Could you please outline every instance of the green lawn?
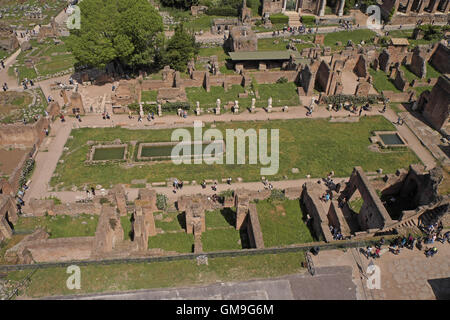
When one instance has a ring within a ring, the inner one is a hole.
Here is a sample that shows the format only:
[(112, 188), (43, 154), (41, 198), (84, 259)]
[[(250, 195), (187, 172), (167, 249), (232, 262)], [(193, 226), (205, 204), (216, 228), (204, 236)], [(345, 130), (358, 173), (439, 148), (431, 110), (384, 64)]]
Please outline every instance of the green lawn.
[(380, 93), (382, 91), (391, 91), (399, 93), (401, 91), (397, 89), (391, 80), (385, 72), (381, 70), (374, 71), (371, 67), (369, 71), (373, 79), (373, 85), (376, 90)]
[(14, 227), (15, 231), (33, 231), (39, 228), (42, 228), (50, 233), (50, 238), (80, 237), (87, 236), (94, 236), (98, 221), (98, 216), (86, 214), (82, 214), (78, 216), (61, 215), (55, 216), (33, 217), (21, 217), (18, 222)]
[[(435, 69), (432, 65), (427, 62), (426, 65), (426, 79), (435, 78), (437, 78), (442, 75), (439, 71)], [(399, 68), (404, 71), (405, 76), (408, 81), (410, 82), (414, 80), (420, 80), (420, 78), (413, 73), (409, 68), (408, 66), (403, 65)]]
[[(155, 218), (155, 224), (156, 228), (159, 228), (166, 232), (175, 231), (185, 231), (185, 218), (184, 213), (174, 212), (170, 212), (172, 213), (164, 213), (163, 215), (163, 219), (161, 220), (156, 220)], [(158, 213), (153, 214), (157, 216)]]
[(148, 244), (149, 249), (152, 248), (158, 248), (162, 249), (166, 251), (175, 251), (179, 253), (189, 253), (193, 252), (194, 237), (193, 234), (188, 234), (183, 231), (182, 232), (170, 233), (159, 234), (155, 236), (149, 237)]
[(132, 214), (128, 214), (125, 216), (121, 216), (120, 219), (121, 223), (124, 233), (124, 240), (132, 240), (132, 236), (131, 238), (132, 232)]
[(207, 211), (205, 214), (205, 221), (207, 229), (210, 228), (230, 227), (235, 227), (236, 223), (236, 212), (234, 208), (224, 208), (223, 210)]
[(157, 90), (152, 90), (150, 91), (142, 91), (141, 102), (145, 102), (156, 101), (157, 97)]
[(240, 231), (232, 227), (212, 230), (208, 230), (202, 234), (201, 238), (204, 252), (228, 250), (237, 250), (242, 249), (242, 247), (240, 235)]
[[(332, 50), (339, 50), (343, 48), (347, 45), (348, 40), (350, 40), (356, 45), (363, 41), (367, 44), (372, 42), (372, 37), (373, 39), (376, 34), (374, 31), (366, 29), (358, 29), (360, 30), (348, 31), (343, 31), (337, 32), (327, 33), (324, 39), (324, 45), (332, 48)], [(335, 45), (338, 41), (342, 43), (342, 46)]]
[[(210, 284), (219, 282), (242, 281), (246, 280), (277, 277), (306, 271), (300, 266), (304, 259), (304, 252), (257, 255), (238, 257), (210, 258), (207, 265), (198, 266), (196, 260), (188, 260), (163, 262), (81, 266), (81, 290), (69, 290), (66, 285), (68, 275), (65, 268), (56, 268), (40, 269), (33, 275), (31, 283), (21, 294), (30, 297), (40, 297), (54, 295), (68, 295), (99, 292), (104, 292), (173, 287), (184, 287)], [(8, 280), (19, 281), (25, 278), (31, 272), (28, 270), (8, 273)]]
[[(216, 128), (225, 134), (225, 129), (279, 129), (280, 140), (279, 169), (277, 174), (271, 176), (271, 180), (281, 180), (285, 176), (291, 179), (299, 179), (309, 174), (313, 177), (324, 176), (333, 169), (337, 176), (349, 176), (354, 166), (362, 166), (365, 171), (373, 171), (381, 167), (385, 173), (393, 173), (399, 168), (407, 168), (410, 164), (420, 162), (412, 151), (378, 153), (369, 150), (371, 131), (392, 131), (396, 128), (382, 116), (373, 117), (363, 117), (358, 123), (330, 123), (324, 119), (281, 120), (221, 123), (216, 123)], [(90, 148), (86, 141), (111, 141), (118, 139), (125, 143), (135, 140), (142, 142), (158, 142), (169, 141), (173, 130), (130, 130), (118, 128), (91, 128), (73, 129), (71, 133), (73, 139), (68, 140), (66, 144), (68, 151), (64, 151), (61, 158), (65, 163), (59, 163), (50, 184), (54, 186), (63, 183), (58, 189), (69, 189), (73, 186), (94, 185), (99, 184), (108, 188), (111, 184), (130, 183), (134, 179), (145, 179), (149, 182), (159, 182), (175, 176), (185, 181), (208, 179), (221, 179), (225, 177), (242, 177), (244, 181), (260, 181), (260, 167), (268, 167), (258, 164), (232, 165), (208, 164), (194, 165), (184, 164), (176, 166), (171, 162), (153, 162), (139, 166), (124, 168), (118, 163), (110, 163), (90, 165), (84, 163)], [(299, 173), (293, 174), (291, 168), (299, 168)], [(206, 124), (204, 130), (209, 128), (211, 124)]]
[[(10, 75), (14, 75), (13, 71), (16, 66), (19, 72), (19, 79), (21, 82), (24, 78), (33, 79), (39, 76), (45, 76), (54, 74), (72, 68), (76, 62), (74, 57), (70, 52), (64, 42), (62, 42), (55, 44), (53, 40), (48, 40), (43, 43), (38, 43), (37, 40), (31, 40), (30, 43), (32, 47), (32, 51), (27, 51), (21, 52), (18, 56), (15, 64), (11, 68)], [(36, 69), (25, 66), (25, 60), (32, 59), (36, 68)]]
[(257, 207), (259, 219), (261, 226), (265, 247), (270, 247), (283, 246), (301, 243), (313, 242), (314, 240), (308, 228), (302, 220), (302, 212), (300, 207), (299, 200), (295, 200), (275, 201), (265, 200), (257, 202)]
[(224, 62), (230, 56), (224, 51), (223, 47), (219, 46), (214, 46), (216, 47), (206, 48), (201, 48), (200, 47), (198, 56), (205, 57), (209, 57), (214, 55), (218, 57), (218, 61), (220, 62)]
[(421, 93), (427, 90), (430, 90), (430, 93), (433, 87), (431, 86), (427, 86), (425, 87), (417, 87), (413, 88), (416, 92), (417, 96), (420, 96)]
[[(237, 100), (239, 101), (239, 106), (243, 108), (247, 108), (251, 106), (251, 99), (256, 96), (249, 94), (249, 98), (238, 98), (239, 93), (243, 93), (245, 90), (241, 85), (234, 85), (226, 92), (222, 86), (214, 86), (210, 88), (210, 92), (208, 92), (202, 87), (198, 87), (186, 88), (186, 92), (188, 100), (194, 106), (198, 100), (201, 108), (215, 108), (217, 97), (220, 97), (222, 104)], [(272, 104), (274, 107), (287, 105), (290, 106), (295, 106), (299, 105), (299, 101), (296, 84), (290, 83), (276, 84), (258, 84), (258, 89), (260, 98), (256, 100), (256, 107), (267, 107), (267, 102), (270, 96), (273, 100)]]
[(8, 51), (4, 50), (5, 49), (0, 49), (0, 59), (3, 59), (7, 57), (8, 55), (9, 57), (9, 55)]

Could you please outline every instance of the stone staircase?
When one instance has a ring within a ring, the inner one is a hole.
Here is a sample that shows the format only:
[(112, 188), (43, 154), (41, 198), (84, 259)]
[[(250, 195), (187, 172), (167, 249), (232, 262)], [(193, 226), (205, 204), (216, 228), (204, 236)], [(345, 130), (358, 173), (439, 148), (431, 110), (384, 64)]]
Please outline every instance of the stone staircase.
[(288, 23), (289, 27), (297, 27), (301, 26), (300, 17), (298, 12), (292, 11), (286, 11), (284, 14), (289, 17), (289, 21)]
[[(419, 226), (426, 226), (433, 223), (437, 222), (442, 216), (449, 213), (450, 207), (450, 203), (448, 199), (438, 203), (430, 208), (423, 208), (416, 212), (412, 212), (404, 218), (398, 222), (388, 227), (385, 231), (392, 231), (396, 230), (400, 233), (401, 229), (405, 230), (421, 232)], [(406, 214), (409, 212), (405, 212)]]

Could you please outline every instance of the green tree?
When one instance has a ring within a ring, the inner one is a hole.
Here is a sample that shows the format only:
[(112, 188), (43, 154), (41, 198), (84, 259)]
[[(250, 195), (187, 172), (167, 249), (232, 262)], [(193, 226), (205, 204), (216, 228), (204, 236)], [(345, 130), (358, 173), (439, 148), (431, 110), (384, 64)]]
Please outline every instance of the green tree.
[(153, 6), (146, 0), (84, 0), (79, 4), (81, 11), (81, 29), (72, 29), (67, 44), (79, 63), (86, 66), (104, 68), (108, 63), (113, 62), (134, 69), (140, 67), (154, 64), (164, 39), (162, 18)]
[(164, 61), (174, 69), (182, 72), (186, 71), (187, 63), (198, 54), (199, 50), (199, 45), (195, 41), (195, 36), (192, 34), (186, 31), (183, 24), (179, 24), (176, 28), (173, 36), (169, 40), (167, 45), (165, 54)]

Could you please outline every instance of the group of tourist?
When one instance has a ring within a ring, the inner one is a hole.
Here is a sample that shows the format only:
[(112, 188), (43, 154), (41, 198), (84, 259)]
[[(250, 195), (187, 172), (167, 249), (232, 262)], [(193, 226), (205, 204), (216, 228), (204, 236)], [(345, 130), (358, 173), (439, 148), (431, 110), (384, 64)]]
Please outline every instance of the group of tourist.
[(182, 110), (180, 107), (177, 111), (177, 115), (184, 118), (187, 118), (187, 112), (186, 110)]
[(329, 227), (330, 229), (331, 234), (332, 233), (334, 241), (335, 240), (343, 240), (344, 238), (339, 228), (336, 228), (330, 225)]
[(370, 246), (367, 246), (365, 250), (363, 248), (361, 251), (366, 257), (367, 259), (372, 258), (377, 259), (375, 258), (380, 258), (381, 247), (385, 242), (384, 238), (381, 238), (380, 241), (377, 242), (374, 247)]
[(16, 206), (19, 214), (22, 214), (21, 208), (26, 204), (25, 203), (23, 199), (25, 192), (28, 188), (28, 184), (24, 184), (19, 190), (16, 195)]
[(264, 184), (264, 189), (273, 190), (273, 186), (269, 181), (267, 178), (263, 178), (262, 180), (263, 186)]
[(94, 197), (95, 195), (95, 188), (93, 187), (88, 188), (90, 187), (86, 188), (86, 194), (87, 198)]
[(173, 193), (176, 193), (179, 188), (180, 191), (183, 187), (183, 183), (184, 184), (182, 180), (179, 181), (179, 180), (175, 178), (173, 182)]
[(110, 118), (110, 116), (108, 112), (103, 112), (102, 115), (102, 119), (105, 120), (109, 120)]
[(34, 82), (30, 79), (30, 80), (26, 78), (24, 78), (23, 82), (22, 80), (22, 85), (25, 91), (26, 90), (28, 89), (28, 85), (32, 87), (34, 86)]

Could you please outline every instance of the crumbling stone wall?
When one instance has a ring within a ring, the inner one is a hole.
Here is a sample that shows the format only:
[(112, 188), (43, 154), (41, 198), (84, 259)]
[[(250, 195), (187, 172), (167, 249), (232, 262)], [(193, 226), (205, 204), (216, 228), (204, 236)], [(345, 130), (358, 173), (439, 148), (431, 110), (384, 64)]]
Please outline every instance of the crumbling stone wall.
[(401, 91), (405, 91), (409, 89), (409, 83), (405, 76), (403, 71), (401, 69), (397, 69), (396, 71), (396, 75), (394, 81), (394, 83), (395, 87)]
[(348, 201), (357, 189), (358, 190), (364, 202), (357, 217), (358, 223), (361, 229), (361, 230), (376, 229), (381, 229), (393, 223), (387, 211), (370, 183), (361, 167), (355, 167), (348, 183), (345, 189), (341, 194), (341, 198), (344, 198)]
[(197, 201), (193, 200), (193, 202), (189, 205), (187, 207), (185, 211), (186, 225), (186, 233), (193, 233), (200, 234), (206, 231), (205, 214), (205, 210), (203, 206), (201, 201)]
[(13, 197), (8, 195), (4, 195), (0, 194), (0, 242), (6, 239), (11, 238), (12, 234), (12, 225), (16, 223), (18, 219), (17, 212), (17, 208)]
[(329, 242), (333, 240), (333, 237), (329, 229), (329, 223), (326, 211), (320, 199), (322, 195), (322, 190), (318, 184), (312, 182), (308, 182), (304, 184), (301, 200), (305, 207), (307, 212), (311, 217), (312, 228), (317, 237), (323, 237), (326, 242)]
[(450, 72), (450, 48), (444, 43), (446, 42), (440, 42), (437, 46), (432, 55), (430, 59), (430, 64), (436, 69), (443, 74), (449, 74)]
[(427, 54), (426, 49), (421, 47), (422, 46), (419, 46), (414, 49), (411, 61), (411, 63), (409, 67), (411, 71), (412, 72), (416, 75), (421, 78), (425, 78), (426, 76), (426, 70)]
[(359, 56), (353, 71), (359, 77), (361, 77), (366, 78), (368, 75), (368, 63), (366, 59), (363, 55), (359, 55)]
[(448, 124), (450, 113), (450, 79), (448, 75), (444, 75), (439, 77), (438, 81), (432, 89), (428, 99), (428, 103), (424, 106), (423, 115), (432, 126), (434, 129), (439, 130), (447, 124)]
[(0, 146), (15, 147), (33, 147), (34, 145), (38, 146), (42, 141), (45, 137), (44, 129), (49, 127), (50, 123), (48, 119), (42, 116), (38, 121), (31, 124), (0, 124)]
[(100, 215), (95, 235), (93, 251), (96, 253), (104, 253), (111, 252), (119, 242), (123, 241), (124, 237), (124, 232), (121, 223), (119, 214), (116, 212), (116, 208), (107, 204), (102, 206), (102, 211)]
[(246, 226), (248, 236), (251, 249), (252, 248), (258, 248), (256, 249), (264, 248), (264, 244), (262, 232), (261, 227), (259, 221), (256, 205), (254, 203), (250, 203), (248, 209), (248, 213), (247, 217)]

